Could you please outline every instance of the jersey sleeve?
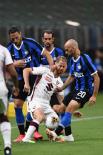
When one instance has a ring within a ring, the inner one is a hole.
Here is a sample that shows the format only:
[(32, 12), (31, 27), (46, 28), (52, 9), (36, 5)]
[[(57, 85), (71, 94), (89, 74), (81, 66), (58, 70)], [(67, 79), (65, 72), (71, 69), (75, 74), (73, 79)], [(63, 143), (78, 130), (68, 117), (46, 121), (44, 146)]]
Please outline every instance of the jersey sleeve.
[[(57, 87), (62, 87), (63, 85), (63, 80), (62, 82), (61, 78), (58, 78), (58, 82)], [(58, 92), (58, 95), (64, 96), (64, 91), (60, 91), (62, 92)]]
[(31, 41), (31, 47), (36, 51), (38, 51), (36, 52), (40, 55), (42, 55), (43, 48), (38, 42), (31, 38), (26, 38)]
[(32, 74), (37, 75), (41, 75), (50, 71), (49, 68), (44, 67), (40, 66), (41, 67), (33, 67), (32, 70)]
[(87, 66), (89, 71), (90, 71), (91, 75), (95, 74), (97, 71), (97, 70), (92, 60), (89, 56), (90, 55), (85, 54), (85, 62)]
[(13, 63), (12, 57), (11, 56), (7, 48), (4, 48), (5, 61), (5, 65), (8, 65)]

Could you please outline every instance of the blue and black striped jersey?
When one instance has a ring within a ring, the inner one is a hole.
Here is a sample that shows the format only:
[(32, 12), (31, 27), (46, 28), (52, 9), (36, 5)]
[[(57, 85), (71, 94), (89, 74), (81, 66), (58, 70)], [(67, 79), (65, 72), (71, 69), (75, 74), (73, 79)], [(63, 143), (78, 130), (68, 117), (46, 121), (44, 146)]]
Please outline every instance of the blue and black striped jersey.
[[(7, 46), (7, 47), (9, 51), (11, 54), (13, 61), (18, 60), (25, 59), (26, 63), (26, 66), (24, 67), (36, 67), (40, 65), (41, 56), (43, 48), (39, 43), (34, 40), (30, 38), (23, 38), (22, 41), (20, 48), (17, 48), (11, 41)], [(23, 78), (23, 68), (18, 68), (20, 67), (16, 68), (18, 75), (18, 80), (24, 79)]]
[(91, 58), (86, 54), (81, 54), (76, 60), (73, 58), (70, 59), (70, 70), (69, 74), (75, 77), (76, 83), (75, 89), (78, 90), (89, 90), (90, 94), (94, 93), (93, 92), (93, 79), (92, 75), (97, 72), (95, 65), (93, 63)]
[[(54, 47), (52, 51), (51, 50), (50, 54), (52, 57), (54, 61), (55, 61), (58, 56), (64, 56), (64, 51), (60, 48)], [(41, 57), (41, 64), (44, 65), (48, 65), (48, 61), (47, 61), (46, 57)]]

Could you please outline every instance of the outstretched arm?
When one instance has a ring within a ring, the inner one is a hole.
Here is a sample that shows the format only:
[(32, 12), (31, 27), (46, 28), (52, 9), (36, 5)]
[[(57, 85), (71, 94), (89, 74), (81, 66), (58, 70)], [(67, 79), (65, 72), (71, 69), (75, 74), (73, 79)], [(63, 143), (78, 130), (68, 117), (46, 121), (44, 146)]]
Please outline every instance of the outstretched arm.
[(65, 82), (62, 87), (63, 90), (74, 81), (75, 78), (73, 76), (69, 76)]
[(52, 57), (48, 51), (44, 48), (43, 50), (43, 54), (47, 59), (50, 66), (51, 67), (54, 63)]

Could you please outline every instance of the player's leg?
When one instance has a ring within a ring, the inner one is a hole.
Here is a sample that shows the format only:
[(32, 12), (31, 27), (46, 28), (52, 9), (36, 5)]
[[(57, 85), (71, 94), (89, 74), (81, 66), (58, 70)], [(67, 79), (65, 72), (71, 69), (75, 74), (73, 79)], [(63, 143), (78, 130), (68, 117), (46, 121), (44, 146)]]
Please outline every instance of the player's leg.
[(42, 109), (43, 108), (38, 108), (36, 109), (34, 110), (36, 111), (31, 112), (32, 120), (30, 124), (26, 134), (22, 141), (25, 142), (30, 142), (32, 136), (34, 132), (34, 131), (38, 131), (39, 125), (44, 119), (44, 113)]
[(22, 110), (24, 102), (27, 97), (27, 92), (26, 94), (23, 90), (24, 86), (24, 84), (23, 80), (20, 80), (19, 83), (19, 91), (20, 89), (19, 94), (18, 96), (13, 96), (14, 100), (15, 108), (16, 121), (19, 131), (20, 135), (13, 141), (16, 142), (20, 142), (23, 138), (25, 135), (24, 122), (25, 122), (24, 115)]
[[(36, 77), (33, 75), (30, 76), (30, 80), (29, 82), (31, 87), (31, 92), (33, 87), (35, 87), (35, 84), (38, 83), (39, 80), (40, 80), (40, 77), (38, 76), (38, 77)], [(30, 124), (30, 123), (32, 120), (30, 113), (28, 112), (26, 116), (26, 121), (25, 121), (25, 132), (27, 132), (28, 129)], [(34, 137), (34, 140), (40, 140), (43, 139), (43, 136), (39, 133), (39, 131), (38, 131), (39, 129), (34, 132), (34, 136), (33, 137)], [(29, 106), (27, 105), (27, 106)], [(35, 78), (36, 78), (36, 79)], [(30, 94), (29, 94), (30, 95)], [(27, 103), (28, 104), (28, 103)]]
[(8, 119), (6, 113), (5, 115), (6, 112), (4, 111), (7, 111), (7, 97), (2, 98), (4, 99), (0, 99), (0, 130), (3, 137), (4, 145), (4, 155), (11, 155), (11, 125)]

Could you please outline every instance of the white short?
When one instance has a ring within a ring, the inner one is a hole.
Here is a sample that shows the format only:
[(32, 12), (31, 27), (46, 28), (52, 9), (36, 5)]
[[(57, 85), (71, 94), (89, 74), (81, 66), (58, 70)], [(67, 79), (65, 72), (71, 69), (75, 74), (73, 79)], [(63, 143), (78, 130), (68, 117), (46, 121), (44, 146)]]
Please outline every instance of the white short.
[(57, 118), (58, 118), (58, 116), (54, 110), (52, 108), (49, 103), (49, 101), (45, 100), (41, 100), (37, 98), (35, 98), (35, 103), (34, 101), (32, 102), (28, 102), (28, 112), (32, 113), (33, 112), (37, 109), (40, 108), (42, 109), (45, 115), (45, 119), (46, 118), (49, 116), (53, 116)]

